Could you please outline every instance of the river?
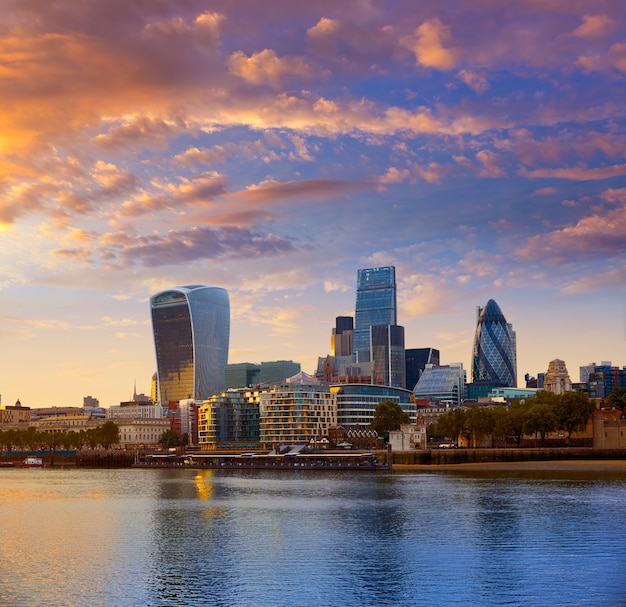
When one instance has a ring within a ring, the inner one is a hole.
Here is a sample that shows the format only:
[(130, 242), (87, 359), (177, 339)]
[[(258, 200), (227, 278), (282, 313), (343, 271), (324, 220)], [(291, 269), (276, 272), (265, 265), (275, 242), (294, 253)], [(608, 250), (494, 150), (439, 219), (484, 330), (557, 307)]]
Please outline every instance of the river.
[(626, 607), (626, 471), (441, 471), (406, 473), (159, 469), (94, 470), (45, 468), (41, 469), (0, 469), (0, 605), (8, 607), (170, 607), (189, 606), (260, 607), (477, 606), (542, 606)]

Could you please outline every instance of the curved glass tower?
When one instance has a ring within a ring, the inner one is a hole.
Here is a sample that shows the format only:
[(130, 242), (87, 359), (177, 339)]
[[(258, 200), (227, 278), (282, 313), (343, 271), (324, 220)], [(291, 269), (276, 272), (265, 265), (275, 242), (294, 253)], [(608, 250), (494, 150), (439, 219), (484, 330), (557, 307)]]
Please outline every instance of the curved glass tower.
[(517, 385), (515, 333), (507, 322), (499, 306), (494, 300), (490, 299), (484, 307), (478, 309), (477, 327), (474, 342), (472, 361), (472, 381), (489, 383), (495, 386), (508, 387), (516, 387)]
[(198, 285), (171, 288), (156, 294), (150, 298), (151, 313), (157, 365), (158, 397), (161, 404), (184, 399), (206, 399), (224, 389), (224, 372), (228, 357), (230, 325), (230, 307), (228, 292), (223, 288)]

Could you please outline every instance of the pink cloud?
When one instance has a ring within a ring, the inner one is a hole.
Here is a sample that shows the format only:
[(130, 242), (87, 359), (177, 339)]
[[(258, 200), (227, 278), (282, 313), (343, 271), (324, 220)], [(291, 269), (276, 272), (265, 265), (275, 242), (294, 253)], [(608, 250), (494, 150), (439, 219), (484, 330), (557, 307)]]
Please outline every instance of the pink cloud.
[(582, 38), (597, 38), (606, 36), (615, 25), (615, 21), (606, 15), (592, 15), (584, 14), (581, 25), (580, 25), (574, 30), (573, 35)]
[(626, 175), (626, 164), (622, 165), (616, 165), (608, 167), (596, 168), (579, 167), (539, 169), (531, 170), (521, 169), (520, 174), (531, 179), (540, 178), (558, 178), (578, 181), (599, 180), (606, 179), (618, 176)]
[(626, 253), (626, 204), (616, 209), (601, 213), (600, 209), (594, 214), (580, 220), (577, 224), (545, 234), (536, 235), (529, 239), (524, 247), (517, 250), (516, 255), (524, 261), (541, 261), (545, 263), (559, 263), (586, 260), (612, 258)]

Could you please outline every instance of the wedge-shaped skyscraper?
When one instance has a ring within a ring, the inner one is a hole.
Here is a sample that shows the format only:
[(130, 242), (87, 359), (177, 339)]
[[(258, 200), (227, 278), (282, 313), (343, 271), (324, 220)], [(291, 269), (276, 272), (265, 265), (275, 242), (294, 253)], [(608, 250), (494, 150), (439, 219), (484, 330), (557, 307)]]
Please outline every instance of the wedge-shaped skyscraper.
[(508, 324), (499, 306), (494, 300), (490, 299), (484, 307), (478, 307), (477, 324), (474, 342), (472, 362), (472, 381), (487, 383), (503, 387), (517, 387), (516, 341), (515, 334), (510, 324)]
[(157, 365), (158, 397), (161, 404), (184, 399), (205, 399), (224, 389), (224, 372), (228, 359), (230, 324), (230, 307), (228, 292), (223, 288), (198, 285), (174, 287), (151, 296), (150, 304)]

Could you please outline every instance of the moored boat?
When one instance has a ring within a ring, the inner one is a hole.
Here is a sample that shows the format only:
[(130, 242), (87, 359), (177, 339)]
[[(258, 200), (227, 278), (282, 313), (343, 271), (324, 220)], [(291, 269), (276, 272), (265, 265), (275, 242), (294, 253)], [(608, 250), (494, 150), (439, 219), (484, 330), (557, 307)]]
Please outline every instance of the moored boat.
[(44, 467), (43, 459), (40, 457), (35, 457), (29, 456), (31, 457), (26, 457), (22, 463), (22, 467)]

